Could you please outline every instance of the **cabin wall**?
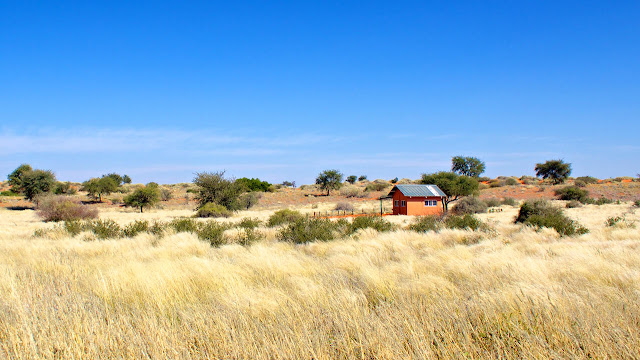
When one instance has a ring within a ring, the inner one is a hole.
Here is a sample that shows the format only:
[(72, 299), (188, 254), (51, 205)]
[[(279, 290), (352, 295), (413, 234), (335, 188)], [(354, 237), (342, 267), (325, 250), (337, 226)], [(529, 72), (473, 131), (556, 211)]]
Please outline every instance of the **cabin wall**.
[[(403, 195), (400, 191), (396, 191), (393, 196), (393, 215), (415, 215), (419, 216), (430, 215), (438, 215), (443, 213), (442, 200), (440, 197), (416, 197), (410, 198)], [(425, 206), (424, 204), (425, 200), (434, 200), (438, 202), (437, 206)], [(402, 200), (406, 201), (406, 206), (402, 208)], [(397, 199), (398, 203), (398, 206), (395, 205)]]

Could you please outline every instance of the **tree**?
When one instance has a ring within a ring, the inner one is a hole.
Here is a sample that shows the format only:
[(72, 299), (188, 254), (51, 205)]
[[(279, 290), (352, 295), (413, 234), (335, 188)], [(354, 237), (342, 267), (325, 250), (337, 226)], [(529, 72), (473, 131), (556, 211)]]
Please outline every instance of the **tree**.
[(104, 177), (108, 177), (112, 179), (116, 182), (117, 186), (119, 186), (123, 184), (123, 180), (124, 181), (122, 176), (116, 173), (111, 173), (109, 174), (101, 176)]
[(196, 173), (193, 183), (198, 187), (196, 199), (198, 202), (198, 210), (208, 203), (218, 204), (223, 206), (229, 210), (235, 211), (241, 209), (243, 205), (240, 200), (240, 196), (246, 191), (245, 185), (232, 179), (226, 179), (224, 176), (225, 171), (221, 171), (212, 173), (208, 172)]
[(93, 178), (83, 183), (82, 191), (87, 191), (89, 195), (95, 199), (97, 197), (100, 203), (101, 201), (101, 195), (107, 195), (117, 190), (118, 184), (114, 178), (108, 175), (105, 175), (100, 178)]
[(131, 184), (132, 180), (129, 176), (125, 174), (124, 176), (123, 174), (123, 183), (126, 184)]
[(244, 185), (248, 190), (253, 191), (267, 192), (271, 186), (271, 184), (270, 183), (266, 181), (262, 181), (258, 178), (253, 178), (249, 179), (249, 178), (244, 177), (236, 180), (238, 182)]
[(367, 176), (366, 175), (362, 175), (358, 177), (358, 181), (360, 181), (367, 180)]
[(156, 204), (159, 200), (159, 187), (151, 185), (152, 186), (148, 185), (141, 188), (136, 189), (133, 193), (125, 197), (123, 201), (126, 206), (140, 208), (142, 214), (144, 207), (150, 207)]
[(52, 191), (56, 183), (55, 175), (49, 170), (37, 170), (27, 171), (22, 174), (21, 179), (20, 192), (24, 194), (25, 198), (31, 201), (35, 199), (38, 195)]
[(327, 196), (329, 196), (331, 190), (337, 190), (342, 186), (342, 182), (343, 174), (337, 170), (333, 169), (331, 170), (326, 170), (320, 173), (316, 179), (316, 184), (320, 185), (320, 190), (327, 190)]
[(470, 195), (477, 191), (479, 187), (478, 181), (474, 178), (462, 175), (458, 175), (452, 172), (441, 171), (433, 174), (422, 174), (421, 184), (430, 184), (437, 185), (446, 195), (443, 202), (445, 210), (447, 212), (449, 203), (456, 201), (462, 197)]
[(549, 160), (544, 163), (540, 163), (536, 164), (535, 168), (536, 172), (536, 176), (541, 177), (544, 179), (550, 178), (553, 182), (553, 184), (557, 184), (562, 183), (568, 178), (571, 173), (571, 163), (566, 163), (562, 160), (558, 159), (559, 160)]
[(354, 184), (356, 181), (357, 180), (357, 176), (353, 175), (351, 175), (347, 177), (346, 181), (350, 183), (350, 184)]
[(456, 156), (452, 158), (452, 164), (451, 171), (460, 175), (462, 175), (476, 178), (480, 176), (485, 170), (485, 163), (477, 158), (471, 157)]
[(20, 189), (22, 185), (22, 178), (25, 173), (33, 170), (29, 164), (22, 164), (12, 172), (12, 173), (8, 175), (8, 183), (16, 192), (20, 192)]

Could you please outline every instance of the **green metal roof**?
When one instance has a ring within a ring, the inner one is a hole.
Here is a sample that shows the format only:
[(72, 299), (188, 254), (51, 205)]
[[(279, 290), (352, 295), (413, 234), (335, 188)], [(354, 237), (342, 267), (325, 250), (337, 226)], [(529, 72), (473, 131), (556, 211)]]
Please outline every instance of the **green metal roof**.
[(404, 196), (413, 197), (446, 197), (446, 195), (439, 187), (435, 185), (425, 184), (401, 184), (399, 185), (395, 185), (387, 196), (392, 197), (395, 191), (400, 191)]

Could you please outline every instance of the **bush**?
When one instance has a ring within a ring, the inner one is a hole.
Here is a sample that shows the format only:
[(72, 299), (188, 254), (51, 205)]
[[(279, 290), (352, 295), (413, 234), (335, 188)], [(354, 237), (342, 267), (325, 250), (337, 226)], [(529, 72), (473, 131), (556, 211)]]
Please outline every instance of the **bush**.
[(314, 241), (327, 241), (332, 240), (339, 235), (339, 230), (342, 224), (335, 223), (328, 219), (302, 218), (290, 224), (280, 232), (279, 237), (280, 240), (297, 244), (302, 244)]
[(82, 204), (78, 201), (72, 199), (66, 196), (61, 196), (51, 195), (38, 198), (37, 214), (45, 221), (65, 221), (91, 219), (98, 217), (98, 210)]
[(237, 225), (237, 227), (239, 227), (243, 229), (254, 229), (261, 226), (262, 225), (262, 221), (256, 218), (243, 218)]
[(390, 222), (381, 217), (367, 216), (355, 217), (349, 225), (347, 231), (348, 234), (354, 234), (357, 230), (365, 228), (370, 228), (374, 229), (379, 232), (391, 231), (395, 228)]
[(423, 216), (415, 219), (413, 223), (409, 226), (409, 230), (418, 232), (437, 231), (443, 227), (443, 222), (442, 217), (436, 216)]
[(347, 202), (338, 202), (335, 207), (334, 210), (345, 211), (353, 211), (354, 209), (353, 205), (351, 203)]
[(582, 203), (576, 200), (572, 200), (568, 202), (567, 202), (565, 206), (567, 208), (577, 208), (582, 207)]
[(446, 216), (444, 223), (446, 228), (453, 229), (470, 230), (474, 231), (485, 228), (486, 226), (485, 224), (474, 216), (469, 214), (466, 214), (462, 216), (452, 215)]
[(168, 226), (174, 229), (176, 233), (185, 232), (191, 232), (195, 233), (198, 229), (198, 223), (194, 219), (184, 218), (179, 219), (175, 219), (170, 222)]
[(89, 222), (85, 223), (85, 228), (91, 231), (95, 234), (98, 239), (102, 239), (117, 238), (121, 237), (122, 233), (120, 226), (113, 220), (109, 219), (103, 220), (96, 220)]
[(388, 187), (389, 185), (390, 184), (379, 182), (371, 182), (373, 183), (369, 183), (365, 188), (365, 191), (382, 191)]
[(197, 217), (204, 218), (229, 217), (232, 215), (228, 209), (221, 205), (212, 203), (209, 203), (198, 209), (195, 215)]
[(172, 199), (173, 197), (171, 190), (165, 188), (161, 188), (163, 189), (160, 189), (160, 197), (161, 201), (168, 201)]
[(515, 199), (508, 197), (501, 199), (501, 205), (514, 206), (516, 206), (518, 203)]
[(300, 212), (293, 210), (287, 209), (283, 209), (275, 212), (268, 220), (268, 227), (272, 227), (280, 225), (293, 223), (301, 219), (304, 219), (304, 216)]
[(594, 177), (588, 176), (587, 176), (576, 177), (575, 182), (580, 181), (586, 184), (596, 184), (598, 183), (598, 179)]
[(247, 210), (258, 203), (262, 195), (261, 193), (254, 192), (250, 192), (240, 196), (239, 201), (239, 202), (242, 207), (242, 208)]
[(70, 182), (58, 182), (55, 186), (53, 192), (57, 195), (72, 195), (77, 193), (76, 189), (72, 187)]
[(576, 186), (568, 186), (555, 190), (555, 195), (559, 196), (559, 200), (576, 200), (584, 203), (587, 199), (589, 194), (587, 190), (581, 188)]
[(266, 181), (262, 181), (258, 178), (254, 178), (248, 179), (250, 178), (242, 177), (235, 181), (241, 184), (249, 191), (266, 192), (270, 190), (271, 184)]
[(137, 220), (135, 221), (130, 223), (126, 226), (123, 228), (123, 232), (124, 236), (129, 237), (134, 237), (138, 234), (143, 232), (147, 232), (149, 229), (149, 225), (148, 221), (141, 220)]
[(81, 233), (84, 229), (85, 227), (81, 221), (77, 220), (65, 220), (63, 226), (64, 229), (72, 236), (76, 236)]
[(520, 185), (520, 183), (515, 179), (513, 178), (509, 178), (505, 180), (505, 184), (509, 186)]
[(358, 177), (358, 181), (362, 181), (367, 180), (367, 176), (366, 175), (362, 175)]
[(347, 198), (359, 197), (363, 195), (364, 195), (358, 187), (353, 186), (348, 186), (341, 189), (340, 192), (341, 195)]
[(633, 204), (635, 207), (640, 207), (640, 198), (639, 200), (635, 200)]
[(196, 232), (197, 235), (200, 240), (207, 241), (211, 246), (216, 247), (223, 245), (225, 242), (224, 232), (227, 228), (215, 221), (209, 221), (197, 227)]
[(487, 204), (483, 201), (474, 196), (466, 197), (458, 201), (452, 209), (453, 213), (458, 215), (469, 214), (482, 213), (487, 211)]
[(490, 188), (494, 188), (501, 187), (505, 185), (505, 182), (501, 180), (497, 179), (490, 181), (489, 186)]
[(487, 207), (497, 207), (501, 205), (501, 201), (499, 199), (495, 198), (488, 198), (490, 199), (485, 199), (484, 201)]
[(614, 202), (615, 201), (604, 197), (602, 197), (598, 199), (588, 198), (586, 198), (583, 202), (584, 204), (601, 205), (609, 204)]
[(8, 190), (0, 192), (0, 196), (21, 196), (21, 194), (19, 193), (13, 192), (13, 190)]
[(635, 228), (635, 223), (636, 222), (627, 220), (625, 216), (621, 216), (610, 217), (605, 221), (605, 225), (609, 227), (622, 226), (631, 228)]
[(561, 236), (583, 235), (589, 231), (576, 222), (566, 217), (562, 212), (562, 210), (554, 207), (544, 200), (537, 200), (533, 201), (526, 201), (521, 206), (518, 216), (514, 222), (521, 223), (539, 228), (543, 227), (552, 228)]
[(574, 185), (578, 187), (583, 188), (587, 186), (587, 183), (581, 180), (575, 180), (574, 183)]

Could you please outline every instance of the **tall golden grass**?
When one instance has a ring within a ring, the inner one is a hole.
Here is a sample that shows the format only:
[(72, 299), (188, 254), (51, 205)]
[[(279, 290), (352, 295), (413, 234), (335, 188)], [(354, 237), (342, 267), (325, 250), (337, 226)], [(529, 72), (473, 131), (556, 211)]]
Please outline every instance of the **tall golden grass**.
[[(640, 358), (640, 231), (628, 226), (605, 227), (605, 219), (625, 213), (629, 221), (639, 221), (638, 215), (626, 204), (574, 208), (566, 212), (592, 230), (588, 235), (560, 239), (553, 230), (535, 231), (512, 223), (516, 210), (505, 206), (505, 212), (481, 215), (496, 230), (488, 234), (454, 230), (422, 234), (402, 230), (386, 233), (365, 230), (342, 240), (298, 246), (275, 241), (275, 230), (261, 229), (264, 239), (247, 248), (232, 243), (215, 249), (188, 233), (171, 234), (160, 239), (147, 234), (131, 239), (84, 241), (82, 236), (32, 237), (34, 230), (53, 226), (39, 221), (32, 211), (0, 211), (0, 358), (21, 359), (161, 358), (290, 359), (420, 359), (449, 358)], [(123, 223), (141, 218), (165, 220), (188, 211), (159, 211), (142, 214), (112, 210), (100, 214)], [(408, 217), (393, 217), (394, 222), (407, 223)]]

